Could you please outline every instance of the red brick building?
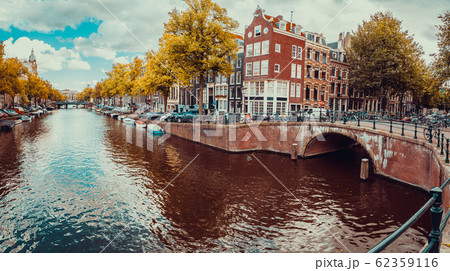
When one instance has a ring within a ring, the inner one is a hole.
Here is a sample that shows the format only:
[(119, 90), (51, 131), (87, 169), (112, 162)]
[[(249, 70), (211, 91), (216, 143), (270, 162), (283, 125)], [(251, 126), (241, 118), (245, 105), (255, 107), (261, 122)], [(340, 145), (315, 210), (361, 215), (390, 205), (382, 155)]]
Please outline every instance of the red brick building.
[(349, 96), (348, 73), (349, 65), (347, 59), (345, 51), (345, 40), (350, 40), (350, 35), (351, 34), (347, 33), (344, 39), (343, 33), (339, 33), (339, 38), (337, 42), (329, 43), (328, 45), (330, 48), (330, 77), (329, 106), (332, 110), (337, 111), (347, 111), (349, 107)]
[(329, 82), (330, 78), (329, 71), (329, 67), (330, 61), (329, 57), (330, 49), (326, 43), (325, 37), (321, 34), (309, 32), (305, 32), (306, 36), (305, 70), (304, 102), (304, 109), (311, 108), (328, 108), (329, 92)]
[(305, 61), (305, 55), (304, 51), (306, 39), (301, 26), (284, 20), (282, 16), (273, 17), (265, 14), (263, 10), (258, 6), (254, 13), (254, 17), (252, 23), (245, 29), (244, 70), (244, 81), (245, 111), (254, 114), (284, 114), (302, 109), (304, 83), (303, 76)]

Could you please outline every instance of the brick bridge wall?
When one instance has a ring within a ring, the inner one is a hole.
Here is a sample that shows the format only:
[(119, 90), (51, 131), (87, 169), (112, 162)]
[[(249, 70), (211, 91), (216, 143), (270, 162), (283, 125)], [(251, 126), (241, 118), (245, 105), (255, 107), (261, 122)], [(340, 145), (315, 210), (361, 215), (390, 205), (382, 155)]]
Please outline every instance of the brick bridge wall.
[[(375, 173), (428, 190), (433, 187), (438, 186), (446, 179), (448, 174), (437, 152), (435, 152), (433, 146), (426, 142), (381, 131), (367, 128), (327, 123), (314, 123), (310, 125), (299, 125), (299, 123), (272, 123), (228, 125), (188, 124), (172, 123), (165, 128), (167, 132), (175, 136), (190, 140), (216, 148), (232, 152), (244, 152), (260, 150), (291, 154), (294, 143), (298, 144), (298, 154), (302, 157), (308, 157), (350, 147), (357, 142), (367, 151), (373, 163)], [(445, 202), (450, 203), (448, 193), (445, 193)]]

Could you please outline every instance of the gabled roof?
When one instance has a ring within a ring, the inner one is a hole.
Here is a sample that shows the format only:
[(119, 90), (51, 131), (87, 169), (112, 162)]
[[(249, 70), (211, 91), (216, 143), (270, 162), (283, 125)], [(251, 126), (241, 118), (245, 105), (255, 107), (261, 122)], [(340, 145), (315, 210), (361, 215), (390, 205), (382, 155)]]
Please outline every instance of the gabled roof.
[[(294, 23), (293, 23), (283, 20), (281, 16), (278, 16), (276, 17), (265, 14), (264, 15), (264, 10), (262, 10), (258, 5), (257, 8), (254, 14), (256, 15), (254, 16), (261, 14), (265, 20), (266, 20), (272, 24), (273, 28), (279, 29), (279, 26), (276, 24), (279, 23), (282, 19), (285, 23), (286, 21), (286, 31), (291, 32), (293, 32), (293, 29), (298, 25)], [(300, 35), (304, 37), (305, 37), (304, 33), (300, 31)], [(302, 28), (299, 24), (298, 27), (299, 25), (301, 29)]]
[(332, 49), (338, 49), (338, 42), (331, 42), (333, 43), (329, 43), (326, 45)]

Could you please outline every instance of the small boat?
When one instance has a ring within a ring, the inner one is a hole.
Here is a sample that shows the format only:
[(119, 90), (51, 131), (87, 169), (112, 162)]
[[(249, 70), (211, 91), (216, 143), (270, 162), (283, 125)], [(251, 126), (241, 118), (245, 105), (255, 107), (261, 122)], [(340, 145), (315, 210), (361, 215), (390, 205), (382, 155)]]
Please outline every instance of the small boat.
[(135, 123), (137, 127), (146, 128), (147, 126), (148, 125), (144, 122), (139, 120), (135, 122)]
[(15, 121), (14, 119), (15, 125), (17, 125), (22, 123), (22, 120), (20, 119), (16, 119)]
[(2, 130), (12, 129), (15, 125), (16, 124), (14, 120), (2, 120), (4, 121), (0, 121), (0, 125)]
[(113, 113), (109, 116), (112, 116), (110, 117), (116, 119), (120, 116), (119, 115), (118, 113)]
[(24, 122), (28, 122), (32, 120), (32, 117), (31, 116), (23, 115), (19, 117), (21, 118), (20, 119)]
[(164, 134), (164, 130), (158, 125), (156, 124), (148, 124), (147, 127), (148, 132), (150, 132), (154, 134)]
[(123, 122), (127, 124), (134, 125), (135, 125), (135, 120), (131, 118), (129, 118), (127, 117), (123, 119)]
[(126, 118), (126, 115), (120, 115), (118, 118), (118, 120), (123, 121), (124, 118)]

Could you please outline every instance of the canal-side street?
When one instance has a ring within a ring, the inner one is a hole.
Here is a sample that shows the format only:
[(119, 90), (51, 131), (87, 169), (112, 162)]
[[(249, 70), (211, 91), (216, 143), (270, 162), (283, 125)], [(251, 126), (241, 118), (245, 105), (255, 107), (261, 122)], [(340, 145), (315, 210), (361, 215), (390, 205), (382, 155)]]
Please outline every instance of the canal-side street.
[[(364, 154), (361, 149), (292, 162), (288, 156), (269, 153), (231, 154), (173, 137), (160, 144), (144, 130), (80, 109), (57, 111), (50, 115), (15, 127), (12, 131), (0, 133), (0, 252), (100, 252), (107, 246), (105, 252), (225, 251), (270, 252), (348, 252), (365, 252), (398, 227), (429, 198), (424, 192), (375, 176), (366, 182), (359, 181), (359, 163)], [(405, 252), (418, 251), (425, 244), (430, 225), (427, 213), (415, 226), (389, 247), (388, 251)], [(273, 173), (295, 196), (291, 195), (256, 160), (253, 155), (268, 167)]]

